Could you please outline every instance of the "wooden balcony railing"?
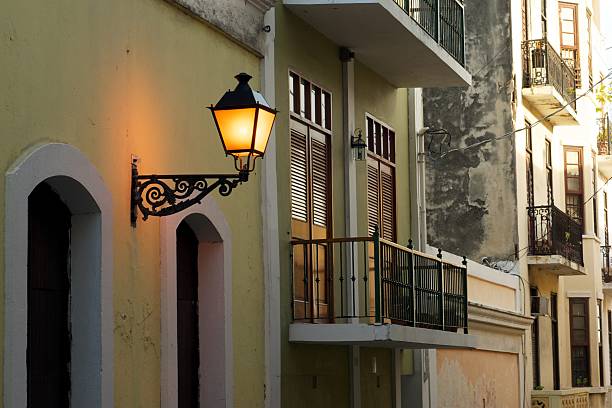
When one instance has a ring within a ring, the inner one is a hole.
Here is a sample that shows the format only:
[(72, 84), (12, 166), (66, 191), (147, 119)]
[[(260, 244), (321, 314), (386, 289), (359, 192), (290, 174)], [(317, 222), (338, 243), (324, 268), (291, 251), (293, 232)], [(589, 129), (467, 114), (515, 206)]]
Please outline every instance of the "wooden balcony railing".
[(465, 56), (464, 39), (465, 35), (464, 18), (464, 9), (463, 2), (458, 0), (394, 0), (403, 10), (437, 42), (458, 62), (465, 67)]
[(523, 87), (552, 86), (556, 89), (566, 102), (575, 110), (576, 105), (574, 100), (576, 96), (576, 83), (574, 70), (566, 64), (559, 54), (556, 52), (546, 39), (524, 41), (522, 45), (524, 78)]
[(529, 255), (560, 255), (580, 265), (583, 265), (582, 232), (582, 226), (554, 205), (548, 205), (546, 206), (538, 206), (528, 207), (529, 251)]
[(292, 241), (293, 320), (297, 322), (320, 323), (349, 323), (357, 321), (373, 324), (389, 323), (410, 326), (467, 333), (467, 262), (458, 265), (442, 260), (441, 253), (434, 257), (382, 239), (375, 233), (373, 237), (338, 238), (332, 239), (298, 240)]

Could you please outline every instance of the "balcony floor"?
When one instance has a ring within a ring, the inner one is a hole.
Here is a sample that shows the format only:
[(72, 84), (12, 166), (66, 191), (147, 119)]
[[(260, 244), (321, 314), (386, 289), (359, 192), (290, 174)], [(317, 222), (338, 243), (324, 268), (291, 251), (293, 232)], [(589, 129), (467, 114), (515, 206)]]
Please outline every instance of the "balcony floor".
[(529, 269), (536, 272), (540, 271), (562, 276), (573, 276), (571, 275), (581, 276), (586, 275), (585, 268), (577, 263), (569, 260), (561, 255), (539, 255), (535, 256), (531, 255), (527, 257)]
[(292, 323), (289, 328), (289, 342), (300, 343), (335, 345), (356, 345), (372, 347), (380, 347), (418, 349), (458, 348), (469, 349), (477, 348), (477, 337), (473, 335), (392, 324), (375, 325), (363, 323), (327, 324)]
[[(564, 100), (562, 96), (553, 86), (547, 85), (542, 85), (522, 89), (523, 98), (527, 103), (527, 107), (534, 111), (542, 117), (549, 115), (558, 110), (569, 102)], [(570, 106), (566, 106), (563, 110), (548, 119), (548, 122), (555, 126), (564, 125), (577, 125), (579, 124), (575, 110)]]
[(357, 59), (368, 66), (397, 87), (436, 87), (465, 86), (471, 84), (471, 75), (441, 46), (430, 36), (399, 6), (392, 0), (284, 0), (285, 6), (339, 46), (347, 47), (354, 51)]

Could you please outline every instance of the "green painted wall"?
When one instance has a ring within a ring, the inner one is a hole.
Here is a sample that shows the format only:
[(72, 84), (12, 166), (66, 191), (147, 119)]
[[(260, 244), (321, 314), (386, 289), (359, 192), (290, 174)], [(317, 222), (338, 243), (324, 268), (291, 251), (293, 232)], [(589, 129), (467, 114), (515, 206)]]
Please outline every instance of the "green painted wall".
[(344, 230), (343, 204), (344, 200), (343, 171), (343, 161), (336, 159), (343, 156), (342, 125), (342, 73), (338, 47), (279, 4), (276, 8), (276, 44), (275, 48), (276, 104), (280, 112), (276, 124), (279, 228), (281, 265), (282, 376), (282, 407), (347, 407), (349, 402), (348, 351), (347, 347), (332, 347), (288, 344), (288, 326), (291, 321), (290, 301), (292, 290), (291, 285), (290, 252), (291, 224), (289, 200), (282, 199), (289, 196), (289, 101), (288, 80), (289, 70), (293, 70), (332, 93), (332, 161), (334, 210), (333, 215), (333, 229), (341, 234)]
[[(350, 389), (349, 378), (349, 346), (330, 346), (289, 344), (288, 329), (292, 319), (290, 301), (292, 295), (290, 250), (291, 228), (290, 203), (288, 199), (290, 193), (289, 172), (289, 102), (288, 73), (292, 70), (332, 93), (332, 166), (333, 236), (345, 237), (344, 212), (344, 153), (347, 148), (343, 135), (342, 110), (342, 66), (339, 57), (339, 47), (292, 13), (279, 2), (276, 8), (276, 43), (275, 47), (276, 105), (280, 112), (276, 123), (279, 230), (281, 262), (282, 407), (302, 407), (343, 408), (349, 406)], [(397, 90), (375, 73), (357, 62), (355, 68), (356, 126), (365, 129), (365, 112), (369, 113), (393, 127), (397, 131), (398, 237), (400, 242), (407, 242), (410, 234), (408, 172), (408, 142), (407, 133), (408, 115), (406, 90)], [(389, 349), (364, 349), (361, 355), (367, 360), (377, 356), (379, 379), (362, 367), (361, 388), (370, 394), (363, 399), (363, 408), (391, 407), (391, 354)], [(364, 163), (358, 163), (358, 192), (359, 231), (362, 236), (367, 234), (366, 179), (366, 168)]]
[[(225, 158), (209, 113), (204, 107), (216, 102), (227, 89), (234, 86), (233, 74), (244, 70), (259, 78), (260, 59), (219, 33), (161, 0), (0, 1), (0, 168), (4, 172), (28, 149), (38, 144), (60, 141), (75, 146), (95, 165), (113, 196), (114, 216), (115, 407), (158, 407), (160, 403), (160, 317), (159, 222), (155, 219), (139, 223), (138, 229), (132, 229), (129, 222), (130, 154), (141, 156), (141, 173), (233, 172), (233, 161)], [(241, 186), (228, 198), (216, 197), (233, 231), (233, 310), (235, 407), (262, 407), (264, 397), (264, 305), (260, 194), (260, 182), (256, 171), (249, 183)], [(4, 177), (0, 177), (0, 232), (4, 221)], [(0, 274), (4, 274), (3, 241), (8, 238), (0, 234)], [(0, 301), (0, 323), (3, 323), (3, 301)], [(0, 277), (0, 295), (3, 291), (3, 277)]]

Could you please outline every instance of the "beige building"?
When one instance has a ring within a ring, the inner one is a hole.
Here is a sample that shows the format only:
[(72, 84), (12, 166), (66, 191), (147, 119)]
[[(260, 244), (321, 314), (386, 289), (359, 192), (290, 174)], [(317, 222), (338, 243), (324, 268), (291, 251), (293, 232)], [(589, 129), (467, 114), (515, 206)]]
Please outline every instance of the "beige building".
[[(604, 166), (599, 164), (596, 90), (607, 69), (602, 58), (602, 39), (599, 30), (603, 20), (600, 1), (511, 1), (488, 2), (472, 9), (466, 4), (466, 19), (477, 18), (482, 23), (467, 36), (468, 65), (473, 75), (473, 86), (467, 90), (441, 92), (425, 90), (425, 116), (429, 126), (442, 128), (453, 136), (453, 144), (430, 152), (428, 204), (429, 237), (431, 242), (468, 255), (472, 258), (512, 275), (521, 282), (520, 309), (524, 324), (533, 319), (523, 341), (519, 372), (522, 404), (538, 407), (598, 407), (609, 403), (610, 368), (607, 315), (609, 310), (602, 284), (602, 246), (606, 247), (607, 210)], [(468, 360), (458, 353), (450, 358), (458, 369), (455, 374), (463, 376), (476, 385), (478, 372), (473, 365), (482, 365), (487, 359), (466, 350), (474, 359)], [(470, 392), (480, 394), (477, 402), (486, 406), (516, 406), (508, 400), (495, 403), (485, 387), (473, 385)], [(473, 242), (461, 241), (466, 234), (477, 237)], [(461, 113), (441, 113), (453, 106)], [(470, 406), (461, 401), (447, 406)]]

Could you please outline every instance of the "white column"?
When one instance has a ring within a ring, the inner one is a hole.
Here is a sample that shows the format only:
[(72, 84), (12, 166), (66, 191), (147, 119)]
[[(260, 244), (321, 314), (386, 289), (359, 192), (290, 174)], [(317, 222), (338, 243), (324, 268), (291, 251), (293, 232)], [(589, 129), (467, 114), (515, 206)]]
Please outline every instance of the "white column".
[[(275, 130), (272, 134), (268, 143), (265, 159), (261, 161), (262, 165), (262, 202), (264, 261), (265, 286), (265, 408), (280, 408), (281, 388), (281, 365), (280, 282), (280, 262), (278, 220), (278, 207), (276, 168), (277, 164)], [(261, 70), (262, 74), (262, 87), (264, 95), (270, 106), (276, 106), (275, 99), (275, 7), (265, 13), (264, 24), (270, 27), (270, 31), (265, 34), (264, 57)]]
[(426, 191), (425, 168), (424, 135), (422, 89), (418, 88), (408, 89), (409, 129), (409, 134), (410, 144), (409, 159), (410, 163), (409, 170), (409, 174), (411, 189), (411, 227), (412, 237), (415, 248), (422, 251), (426, 251), (427, 238), (426, 215)]
[[(347, 237), (354, 237), (358, 236), (357, 225), (356, 167), (351, 148), (351, 137), (355, 129), (354, 76), (354, 60), (350, 50), (341, 50), (342, 69), (343, 127), (345, 152), (344, 165), (345, 197), (345, 233)], [(350, 399), (352, 408), (361, 408), (360, 389), (360, 346), (349, 346), (349, 358), (350, 388), (351, 392)], [(359, 315), (359, 303), (358, 290), (351, 290), (351, 285), (346, 285), (346, 301), (345, 310), (349, 310), (355, 316)], [(345, 261), (345, 268), (347, 276), (353, 273), (352, 269), (353, 265), (358, 265), (358, 255), (353, 252), (354, 262)], [(352, 310), (353, 303), (356, 309)], [(354, 323), (358, 323), (357, 318)]]

